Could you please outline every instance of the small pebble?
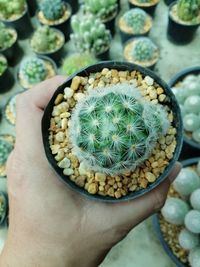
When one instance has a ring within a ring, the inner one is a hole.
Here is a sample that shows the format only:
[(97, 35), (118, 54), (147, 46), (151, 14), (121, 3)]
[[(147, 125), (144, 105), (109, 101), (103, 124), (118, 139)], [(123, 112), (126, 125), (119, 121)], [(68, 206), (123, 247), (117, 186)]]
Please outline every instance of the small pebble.
[(154, 82), (154, 80), (149, 76), (145, 76), (144, 81), (145, 79), (145, 81), (148, 86), (152, 86)]
[(70, 160), (69, 160), (66, 156), (63, 160), (58, 163), (58, 165), (59, 167), (64, 169), (69, 168), (71, 164)]
[(65, 168), (63, 172), (65, 175), (69, 176), (73, 174), (74, 173), (73, 169), (69, 168)]

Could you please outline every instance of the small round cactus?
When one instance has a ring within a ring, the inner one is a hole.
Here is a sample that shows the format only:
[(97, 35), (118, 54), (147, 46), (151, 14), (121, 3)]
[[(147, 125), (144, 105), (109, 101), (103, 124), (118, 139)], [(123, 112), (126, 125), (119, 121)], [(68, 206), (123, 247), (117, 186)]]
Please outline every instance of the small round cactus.
[(200, 128), (198, 129), (192, 133), (192, 137), (195, 142), (200, 143)]
[(157, 46), (148, 38), (146, 37), (140, 37), (142, 38), (138, 38), (133, 49), (132, 53), (134, 60), (142, 62), (143, 61), (150, 61), (154, 58), (155, 54), (158, 50)]
[(0, 3), (0, 17), (4, 19), (8, 19), (8, 20), (13, 16), (19, 16), (24, 12), (26, 4), (26, 1), (24, 0), (15, 0), (9, 1), (5, 0), (1, 0)]
[(191, 267), (200, 267), (200, 246), (197, 246), (197, 247), (190, 251), (189, 256), (189, 260)]
[(198, 235), (191, 232), (186, 229), (183, 229), (180, 233), (178, 239), (179, 239), (179, 243), (181, 247), (187, 250), (190, 250), (196, 247), (199, 243), (199, 237)]
[(63, 16), (65, 8), (64, 2), (61, 0), (43, 0), (40, 5), (40, 9), (42, 12), (45, 18), (52, 21), (60, 19)]
[(147, 13), (141, 9), (139, 8), (135, 8), (126, 12), (123, 17), (127, 25), (127, 26), (131, 27), (134, 31), (134, 32), (139, 34), (144, 32), (144, 29), (147, 17)]
[(165, 111), (158, 105), (154, 105), (143, 101), (138, 90), (126, 84), (122, 85), (117, 85), (104, 88), (90, 92), (77, 106), (72, 116), (71, 123), (72, 121), (71, 131), (70, 135), (73, 146), (80, 161), (84, 161), (92, 170), (103, 173), (112, 174), (121, 174), (129, 170), (133, 170), (147, 159), (155, 144), (159, 137), (166, 132), (170, 125)]
[(7, 160), (9, 155), (11, 152), (13, 148), (13, 146), (12, 145), (2, 138), (0, 138), (0, 166), (4, 165), (5, 164)]
[(43, 60), (39, 58), (34, 57), (26, 59), (22, 62), (20, 67), (19, 74), (21, 78), (22, 79), (26, 80), (28, 83), (32, 84), (36, 84), (44, 80), (46, 80), (45, 79), (47, 75), (47, 71), (46, 66)]
[(173, 184), (174, 187), (176, 191), (182, 195), (187, 196), (191, 194), (194, 190), (200, 187), (200, 179), (196, 172), (194, 170), (187, 168), (183, 168), (175, 180)]
[(14, 37), (12, 33), (13, 32), (13, 29), (11, 33), (11, 30), (10, 29), (6, 27), (4, 23), (0, 22), (0, 48), (1, 50), (9, 47), (13, 44), (15, 40), (15, 35)]
[(178, 16), (181, 20), (186, 21), (192, 21), (196, 22), (197, 18), (199, 14), (200, 7), (200, 3), (199, 0), (178, 0), (177, 9)]
[(164, 206), (161, 211), (162, 214), (166, 221), (173, 224), (178, 225), (182, 225), (184, 222), (185, 217), (189, 210), (189, 208), (188, 204), (184, 201), (180, 199), (171, 197), (167, 199)]
[(0, 76), (4, 73), (8, 66), (8, 64), (6, 58), (4, 56), (0, 55)]
[(200, 188), (198, 189), (197, 189), (194, 191), (193, 192), (190, 197), (190, 201), (191, 205), (195, 210), (199, 210), (200, 212)]
[(200, 111), (200, 96), (196, 95), (191, 95), (193, 96), (189, 96), (186, 100), (184, 104), (185, 108), (188, 112), (199, 113)]
[(200, 211), (194, 210), (190, 210), (187, 214), (185, 218), (185, 225), (187, 229), (193, 233), (200, 234)]
[(200, 125), (200, 119), (198, 115), (191, 113), (190, 114), (186, 114), (183, 118), (183, 125), (185, 130), (188, 131), (195, 131), (199, 129)]

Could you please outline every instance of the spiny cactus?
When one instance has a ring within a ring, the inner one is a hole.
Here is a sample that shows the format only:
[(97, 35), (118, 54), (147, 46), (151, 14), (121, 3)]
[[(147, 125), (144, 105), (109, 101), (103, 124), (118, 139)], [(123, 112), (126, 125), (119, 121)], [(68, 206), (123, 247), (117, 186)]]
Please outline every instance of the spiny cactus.
[(13, 35), (9, 28), (6, 27), (4, 23), (0, 22), (0, 49), (4, 49), (9, 47), (13, 44), (15, 40), (15, 36), (13, 36)]
[[(59, 32), (53, 28), (51, 28), (47, 26), (40, 26), (35, 32), (31, 40), (31, 47), (32, 47), (34, 51), (41, 53), (46, 52), (52, 52), (58, 49), (59, 47), (57, 46), (61, 46), (59, 40)], [(63, 38), (60, 34), (62, 43), (64, 43), (64, 39)]]
[(102, 53), (106, 51), (109, 47), (111, 39), (110, 35), (110, 31), (106, 29), (105, 25), (97, 18), (91, 14), (86, 14), (88, 15), (74, 15), (72, 18), (71, 23), (73, 31), (73, 34), (71, 34), (71, 38), (73, 41), (75, 45), (80, 52), (90, 52), (95, 55), (101, 54)]
[(24, 0), (8, 0), (10, 1), (4, 0), (0, 0), (0, 17), (3, 19), (7, 19), (9, 20), (13, 15), (18, 16), (19, 16), (24, 12), (26, 4), (26, 1)]
[(189, 256), (189, 260), (191, 267), (200, 267), (200, 246), (197, 247), (190, 251)]
[(157, 50), (159, 49), (157, 47), (149, 38), (145, 37), (140, 37), (142, 38), (138, 38), (133, 49), (132, 53), (134, 60), (142, 62), (143, 61), (149, 61), (153, 59)]
[(118, 5), (117, 4), (117, 0), (84, 0), (84, 2), (86, 10), (87, 10), (96, 16), (103, 20), (109, 18), (109, 16), (113, 14), (117, 9)]
[(131, 27), (134, 31), (136, 33), (142, 33), (144, 30), (145, 25), (147, 17), (147, 13), (141, 9), (139, 8), (135, 8), (126, 12), (123, 17), (124, 17), (125, 23), (126, 21), (127, 26)]
[(0, 56), (0, 76), (3, 74), (6, 69), (7, 69), (8, 65), (6, 58), (1, 55)]
[(43, 60), (39, 58), (35, 57), (31, 57), (23, 61), (21, 64), (19, 72), (20, 77), (25, 80), (29, 83), (32, 84), (36, 84), (44, 80), (46, 80), (45, 79), (47, 75), (47, 69), (45, 64)]
[(200, 11), (200, 4), (199, 0), (178, 0), (177, 8), (178, 14), (178, 16), (181, 20), (186, 21), (190, 21), (195, 20), (198, 15), (199, 15)]
[(46, 19), (54, 21), (55, 20), (59, 19), (63, 16), (65, 8), (64, 1), (60, 0), (43, 0), (40, 5), (40, 10), (41, 10), (43, 14)]
[(92, 55), (88, 53), (81, 53), (79, 54), (77, 53), (70, 56), (65, 59), (64, 60), (62, 68), (64, 74), (65, 74), (69, 76), (73, 74), (79, 70), (80, 69), (93, 64), (97, 62), (97, 59)]
[(114, 174), (120, 174), (129, 170), (133, 170), (148, 158), (150, 153), (154, 147), (156, 142), (161, 135), (165, 134), (170, 124), (167, 118), (166, 112), (158, 105), (154, 105), (143, 101), (138, 90), (127, 84), (122, 84), (98, 89), (89, 93), (89, 95), (85, 97), (83, 101), (79, 102), (76, 107), (71, 121), (72, 123), (70, 136), (74, 148), (80, 161), (84, 161), (93, 170), (101, 173)]
[(2, 138), (0, 138), (0, 166), (4, 165), (6, 163), (7, 159), (13, 148), (13, 146), (5, 140)]

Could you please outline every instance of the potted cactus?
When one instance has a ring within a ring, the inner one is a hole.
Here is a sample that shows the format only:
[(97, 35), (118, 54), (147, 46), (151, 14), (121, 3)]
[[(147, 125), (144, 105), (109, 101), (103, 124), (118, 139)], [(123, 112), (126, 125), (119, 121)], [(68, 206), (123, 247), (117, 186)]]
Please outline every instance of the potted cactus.
[(8, 101), (5, 107), (5, 109), (4, 114), (6, 119), (11, 125), (15, 125), (16, 121), (16, 97), (21, 93), (23, 92), (17, 92), (16, 94), (12, 95), (10, 99)]
[(167, 33), (169, 40), (176, 43), (182, 44), (186, 44), (192, 41), (198, 28), (200, 24), (200, 4), (199, 0), (178, 0), (170, 5), (169, 10), (169, 19)]
[(22, 51), (19, 46), (17, 40), (17, 33), (15, 29), (5, 26), (5, 24), (1, 22), (0, 23), (0, 53), (1, 53), (6, 56), (7, 59), (9, 64), (12, 66), (18, 63), (18, 62), (21, 58), (22, 54)]
[(52, 26), (62, 31), (65, 36), (65, 39), (68, 40), (69, 38), (71, 28), (70, 27), (70, 19), (72, 11), (71, 10), (71, 6), (67, 3), (61, 0), (44, 0), (40, 3), (40, 7), (39, 10), (37, 14), (37, 17), (39, 21), (42, 25), (47, 25), (51, 27)]
[[(111, 62), (107, 61), (96, 64), (86, 68), (70, 77), (63, 85), (58, 88), (46, 109), (42, 121), (42, 128), (44, 147), (48, 160), (59, 175), (68, 185), (77, 191), (91, 198), (113, 202), (131, 199), (140, 196), (152, 189), (164, 180), (179, 154), (181, 139), (181, 119), (175, 99), (171, 92), (163, 82), (152, 72), (137, 65), (123, 62)], [(151, 86), (151, 92), (147, 95), (144, 91)]]
[(91, 14), (86, 14), (88, 15), (73, 15), (71, 22), (73, 33), (71, 34), (71, 38), (79, 53), (80, 52), (89, 52), (93, 54), (95, 56), (100, 59), (105, 60), (109, 58), (109, 53), (111, 38), (110, 31), (106, 29), (105, 25), (97, 18)]
[(99, 0), (84, 0), (85, 10), (91, 13), (96, 17), (99, 17), (101, 20), (106, 26), (110, 31), (113, 36), (115, 32), (115, 19), (117, 15), (118, 11), (118, 5), (117, 0), (109, 0), (105, 1)]
[(199, 266), (200, 260), (200, 185), (200, 163), (199, 158), (193, 158), (183, 162), (184, 167), (174, 182), (169, 192), (169, 195), (160, 215), (155, 217), (154, 219), (156, 230), (163, 245), (167, 253), (178, 266), (188, 266), (195, 267)]
[(39, 83), (56, 75), (56, 67), (54, 62), (49, 58), (42, 56), (38, 57), (30, 57), (24, 60), (20, 65), (17, 76), (19, 83), (24, 89), (29, 89), (31, 88), (38, 83)]
[(27, 0), (28, 7), (29, 13), (31, 17), (35, 16), (36, 10), (37, 12), (38, 4), (37, 0)]
[(0, 177), (5, 177), (6, 175), (6, 163), (9, 155), (13, 149), (14, 148), (14, 144), (15, 140), (13, 136), (9, 135), (0, 135)]
[(120, 32), (121, 39), (123, 43), (130, 39), (130, 38), (139, 36), (148, 35), (149, 32), (152, 26), (152, 18), (143, 10), (139, 8), (134, 8), (124, 13), (123, 16), (121, 16), (119, 20), (118, 25)]
[(142, 66), (145, 67), (152, 69), (154, 68), (158, 60), (160, 55), (158, 47), (149, 38), (145, 37), (139, 37), (137, 38), (131, 39), (125, 43), (124, 48), (124, 52), (123, 52), (125, 60)]
[(8, 67), (8, 63), (6, 58), (1, 53), (0, 56), (0, 93), (3, 93), (10, 89), (13, 85), (14, 83), (14, 79)]
[(5, 0), (1, 0), (0, 3), (0, 20), (4, 22), (7, 25), (13, 27), (17, 30), (18, 35), (20, 39), (24, 39), (26, 38), (32, 33), (33, 29), (31, 22), (29, 17), (27, 4), (25, 0), (13, 0), (9, 1)]
[(8, 213), (8, 201), (7, 194), (1, 191), (0, 192), (0, 228), (2, 225), (3, 227), (6, 220)]
[(53, 28), (48, 27), (50, 26), (40, 26), (35, 32), (32, 37), (31, 40), (31, 47), (34, 52), (38, 55), (40, 56), (41, 55), (48, 56), (54, 60), (57, 64), (60, 64), (62, 59), (65, 41), (65, 38), (63, 34), (60, 30)]
[(157, 5), (158, 4), (160, 0), (129, 0), (129, 4), (130, 8), (136, 8), (136, 7), (144, 9), (144, 10), (152, 16), (154, 15)]
[(97, 59), (92, 55), (88, 53), (76, 53), (67, 57), (63, 60), (62, 69), (62, 73), (68, 76), (72, 75), (73, 74), (79, 70), (83, 68), (93, 64), (97, 62)]

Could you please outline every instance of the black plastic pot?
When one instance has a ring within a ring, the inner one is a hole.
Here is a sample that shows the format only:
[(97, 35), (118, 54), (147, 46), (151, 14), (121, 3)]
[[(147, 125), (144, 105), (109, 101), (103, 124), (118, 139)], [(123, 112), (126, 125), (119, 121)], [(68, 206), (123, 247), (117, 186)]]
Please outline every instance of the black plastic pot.
[[(178, 158), (181, 150), (182, 142), (182, 123), (180, 111), (179, 106), (172, 92), (169, 88), (167, 84), (163, 81), (154, 73), (149, 70), (134, 64), (124, 62), (110, 61), (104, 61), (90, 66), (84, 69), (69, 77), (64, 84), (59, 87), (54, 94), (52, 98), (48, 104), (45, 110), (42, 120), (42, 130), (43, 142), (46, 156), (50, 164), (62, 181), (72, 189), (77, 192), (89, 198), (94, 200), (107, 202), (114, 203), (127, 201), (142, 196), (156, 187), (162, 182), (164, 181), (169, 174)], [(140, 72), (145, 76), (148, 75), (152, 77), (165, 91), (166, 95), (170, 97), (171, 101), (170, 107), (174, 114), (174, 125), (177, 130), (177, 135), (176, 137), (177, 145), (175, 150), (173, 159), (169, 163), (162, 175), (156, 180), (156, 182), (148, 186), (148, 188), (140, 190), (136, 192), (129, 193), (128, 195), (123, 197), (119, 199), (114, 199), (108, 196), (104, 197), (99, 195), (92, 195), (82, 188), (81, 188), (71, 181), (68, 177), (63, 174), (63, 170), (58, 167), (55, 159), (51, 152), (49, 144), (49, 133), (50, 121), (52, 112), (54, 105), (55, 100), (58, 94), (63, 92), (65, 88), (70, 86), (73, 78), (77, 75), (83, 76), (87, 76), (91, 73), (95, 73), (101, 71), (103, 68), (116, 69), (120, 71), (124, 71), (126, 70), (131, 71), (136, 70)]]
[[(153, 221), (152, 219), (154, 229), (157, 237), (159, 240), (162, 246), (166, 253), (176, 265), (178, 267), (190, 267), (190, 266), (185, 264), (180, 261), (178, 257), (175, 256), (171, 249), (168, 245), (163, 236), (163, 234), (160, 227), (159, 216), (159, 214), (155, 214), (153, 217)], [(191, 158), (187, 160), (185, 160), (181, 162), (183, 167), (186, 167), (190, 166), (195, 165), (199, 162), (200, 158)]]
[(108, 19), (102, 21), (105, 25), (107, 29), (109, 29), (112, 36), (116, 35), (115, 34), (115, 21), (118, 11), (117, 9), (116, 12)]
[(185, 44), (189, 43), (194, 39), (195, 35), (196, 32), (200, 24), (200, 23), (196, 24), (187, 25), (185, 24), (180, 24), (179, 22), (175, 21), (173, 17), (171, 16), (170, 12), (172, 8), (177, 2), (175, 2), (170, 5), (169, 10), (168, 21), (167, 36), (170, 41), (177, 44)]
[(143, 36), (148, 36), (151, 29), (147, 32), (142, 34), (130, 34), (123, 31), (119, 28), (120, 37), (121, 37), (122, 44), (126, 43), (129, 39), (135, 38)]
[(63, 0), (67, 3), (70, 4), (70, 5), (72, 9), (72, 14), (74, 14), (78, 12), (79, 8), (79, 1), (77, 0)]
[(176, 1), (174, 0), (164, 0), (164, 1), (166, 5), (170, 5), (172, 3)]
[(154, 16), (155, 11), (157, 6), (159, 2), (153, 5), (149, 6), (144, 6), (146, 5), (142, 6), (141, 3), (139, 6), (139, 4), (137, 5), (136, 3), (134, 4), (130, 2), (130, 0), (129, 1), (129, 7), (132, 8), (140, 8), (144, 10), (149, 14), (152, 16)]
[(30, 16), (33, 17), (35, 14), (38, 7), (38, 5), (37, 0), (27, 0), (28, 8)]
[[(71, 6), (67, 3), (65, 3), (67, 10), (71, 11), (70, 12), (70, 17), (65, 21), (59, 24), (55, 25), (47, 25), (50, 27), (56, 28), (61, 31), (64, 35), (65, 37), (65, 41), (68, 41), (70, 38), (71, 28), (71, 24), (70, 24), (72, 11)], [(39, 20), (42, 25), (43, 23)], [(38, 10), (37, 14), (39, 12)]]
[(26, 5), (26, 8), (23, 14), (18, 19), (10, 21), (8, 20), (4, 20), (3, 22), (8, 26), (10, 26), (16, 29), (18, 34), (19, 39), (25, 39), (29, 37), (32, 33), (33, 32), (33, 28), (29, 15), (28, 11), (28, 7)]
[(14, 78), (7, 65), (7, 69), (2, 73), (4, 74), (0, 75), (0, 94), (3, 93), (7, 92), (14, 84)]
[[(185, 135), (184, 134), (184, 138), (183, 147), (181, 153), (180, 158), (183, 159), (189, 158), (196, 157), (200, 156), (200, 144), (199, 144), (191, 139)], [(170, 80), (169, 85), (170, 87), (174, 87), (177, 83), (183, 80), (187, 75), (192, 74), (200, 74), (200, 66), (197, 66), (193, 67), (187, 68), (178, 73)]]
[(0, 219), (0, 227), (4, 225), (5, 224), (8, 213), (8, 199), (7, 194), (1, 191), (0, 192), (0, 198), (1, 196), (4, 202), (4, 212), (1, 218)]

